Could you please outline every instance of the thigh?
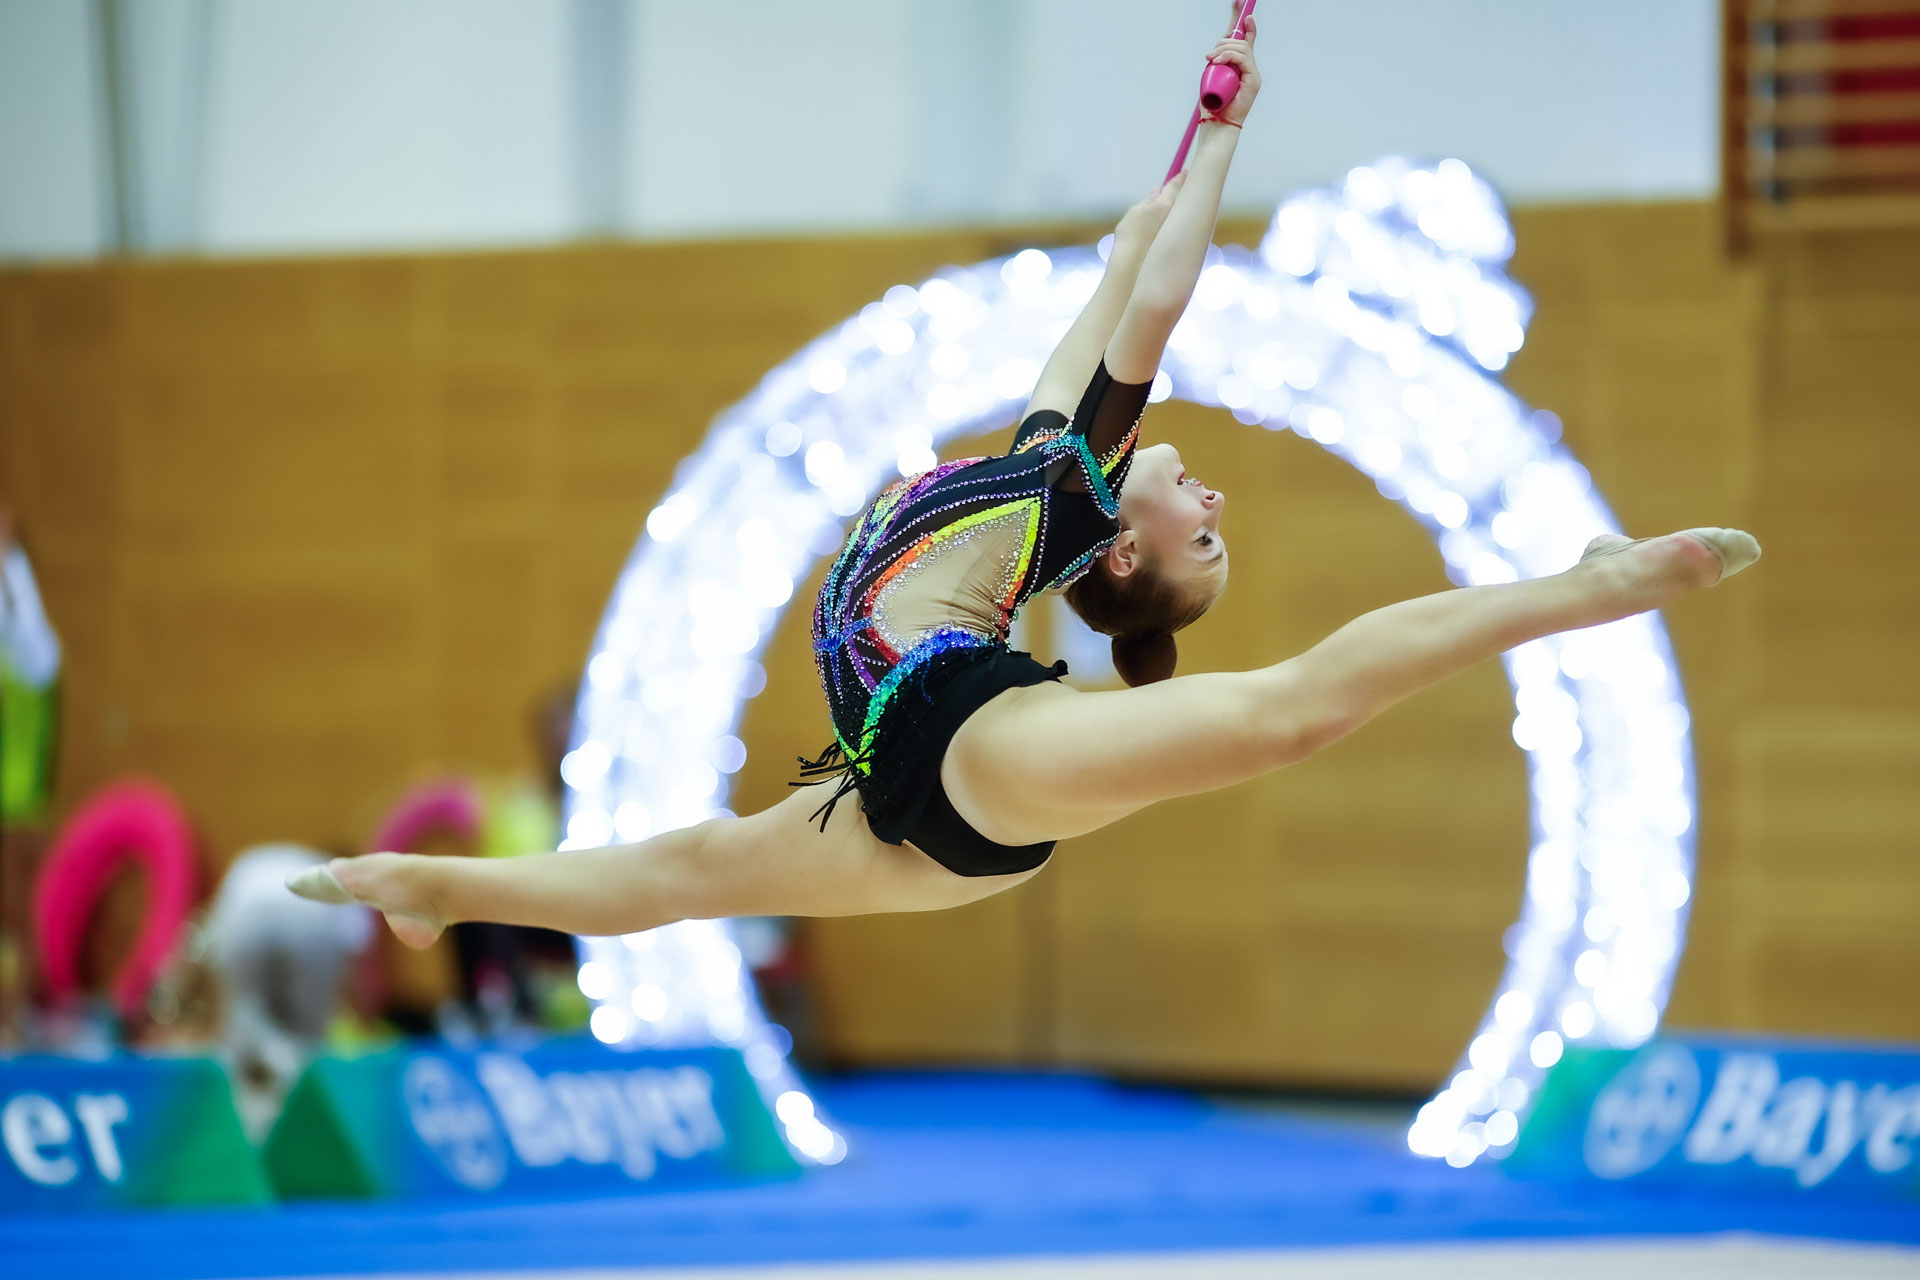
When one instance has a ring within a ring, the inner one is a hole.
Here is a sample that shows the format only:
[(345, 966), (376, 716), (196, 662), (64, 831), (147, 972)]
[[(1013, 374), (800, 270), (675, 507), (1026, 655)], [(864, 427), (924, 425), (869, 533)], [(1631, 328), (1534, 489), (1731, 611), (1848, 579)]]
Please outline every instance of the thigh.
[(944, 909), (969, 903), (1024, 882), (1033, 872), (995, 877), (962, 877), (946, 869), (911, 845), (891, 845), (873, 836), (855, 793), (836, 804), (823, 832), (813, 815), (826, 797), (823, 789), (799, 788), (776, 806), (744, 818), (716, 823), (697, 854), (698, 868), (686, 914), (695, 917), (773, 914), (832, 916)]
[(1281, 767), (1305, 755), (1311, 700), (1289, 693), (1293, 673), (1284, 665), (1252, 672), (1196, 674), (1120, 691), (1079, 692), (1058, 683), (1008, 690), (990, 701), (960, 726), (943, 760), (941, 777), (956, 810), (989, 840), (1014, 845), (1086, 834), (1158, 801), (1219, 789)]

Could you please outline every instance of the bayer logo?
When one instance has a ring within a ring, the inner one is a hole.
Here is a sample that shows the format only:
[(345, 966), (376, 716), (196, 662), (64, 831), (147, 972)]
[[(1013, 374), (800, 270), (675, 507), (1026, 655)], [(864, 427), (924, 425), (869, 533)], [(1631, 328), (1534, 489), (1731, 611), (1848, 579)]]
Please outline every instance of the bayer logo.
[(1664, 1046), (1641, 1053), (1603, 1088), (1591, 1107), (1584, 1148), (1587, 1167), (1596, 1176), (1609, 1179), (1626, 1178), (1651, 1168), (1673, 1149), (1685, 1133), (1700, 1099), (1701, 1078), (1693, 1053), (1676, 1046)]
[(492, 1113), (479, 1090), (440, 1058), (420, 1057), (407, 1064), (402, 1081), (402, 1094), (413, 1130), (453, 1180), (475, 1191), (486, 1191), (498, 1186), (507, 1175), (507, 1150)]

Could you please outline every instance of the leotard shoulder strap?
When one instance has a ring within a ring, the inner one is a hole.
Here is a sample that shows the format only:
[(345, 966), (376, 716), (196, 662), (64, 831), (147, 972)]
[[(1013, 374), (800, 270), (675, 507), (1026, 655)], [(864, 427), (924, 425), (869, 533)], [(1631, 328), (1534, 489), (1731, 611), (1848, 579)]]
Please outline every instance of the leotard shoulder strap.
[(1011, 453), (1042, 450), (1060, 461), (1050, 480), (1054, 487), (1090, 494), (1108, 517), (1117, 517), (1119, 495), (1130, 465), (1151, 383), (1132, 384), (1115, 381), (1103, 361), (1095, 372), (1071, 420), (1054, 410), (1036, 411), (1020, 426)]

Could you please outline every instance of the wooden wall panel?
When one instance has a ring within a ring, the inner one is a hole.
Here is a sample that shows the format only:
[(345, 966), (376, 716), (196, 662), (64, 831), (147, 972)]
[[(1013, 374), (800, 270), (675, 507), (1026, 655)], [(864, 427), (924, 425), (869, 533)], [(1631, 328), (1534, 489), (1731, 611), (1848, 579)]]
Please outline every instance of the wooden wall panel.
[[(172, 263), (0, 271), (0, 487), (22, 511), (70, 661), (62, 804), (122, 772), (152, 772), (183, 791), (216, 862), (266, 838), (356, 846), (401, 787), (439, 769), (530, 769), (529, 706), (578, 669), (617, 571), (678, 462), (766, 370), (893, 284), (1036, 241), (1084, 242), (1089, 227), (300, 262)], [(1509, 385), (1564, 420), (1568, 441), (1630, 530), (1744, 523), (1766, 542), (1767, 561), (1734, 588), (1689, 601), (1668, 619), (1693, 710), (1702, 802), (1693, 937), (1671, 1012), (1684, 1024), (1920, 1036), (1897, 975), (1913, 971), (1920, 821), (1920, 584), (1911, 514), (1920, 474), (1913, 351), (1920, 350), (1920, 239), (1888, 233), (1777, 240), (1737, 269), (1723, 259), (1708, 205), (1523, 211), (1514, 271), (1539, 306)], [(1501, 969), (1528, 842), (1524, 774), (1502, 672), (1492, 664), (1412, 701), (1300, 769), (1161, 808), (1062, 847), (1049, 871), (1017, 892), (949, 915), (819, 921), (809, 929), (828, 1044), (848, 1059), (1057, 1061), (1172, 1076), (1414, 1087), (1446, 1071)], [(1249, 667), (1297, 652), (1362, 610), (1447, 586), (1430, 539), (1343, 464), (1296, 438), (1174, 403), (1150, 414), (1149, 433), (1176, 441), (1191, 471), (1226, 488), (1234, 584), (1213, 616), (1182, 639), (1185, 669)], [(786, 795), (794, 755), (817, 753), (829, 733), (804, 635), (814, 579), (797, 593), (765, 662), (771, 682), (747, 707), (736, 807), (754, 809)], [(1029, 643), (1046, 653), (1052, 614), (1030, 617)]]
[(857, 1061), (1033, 1061), (1047, 1058), (1045, 1030), (1047, 975), (1039, 971), (1050, 940), (1034, 909), (1044, 895), (1005, 894), (953, 911), (933, 914), (856, 917), (836, 920), (814, 933), (819, 1013), (837, 1055)]
[(1770, 313), (1759, 339), (1762, 397), (1756, 436), (1756, 499), (1780, 551), (1755, 594), (1754, 702), (1738, 726), (1741, 956), (1751, 975), (1735, 1017), (1753, 1023), (1867, 1036), (1920, 1036), (1920, 1014), (1898, 992), (1915, 970), (1913, 918), (1920, 905), (1912, 855), (1920, 820), (1920, 680), (1910, 659), (1920, 639), (1920, 579), (1911, 514), (1920, 482), (1920, 378), (1912, 354), (1920, 348), (1920, 236), (1875, 233), (1787, 239), (1767, 245)]

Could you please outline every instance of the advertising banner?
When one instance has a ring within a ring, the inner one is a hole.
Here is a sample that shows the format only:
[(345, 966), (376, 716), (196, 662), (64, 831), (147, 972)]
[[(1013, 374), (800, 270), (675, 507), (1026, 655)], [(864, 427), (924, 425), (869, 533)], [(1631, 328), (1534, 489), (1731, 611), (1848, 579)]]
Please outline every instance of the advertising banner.
[(722, 1047), (621, 1052), (586, 1040), (553, 1042), (524, 1052), (412, 1047), (357, 1059), (316, 1060), (296, 1086), (266, 1145), (265, 1162), (273, 1187), (284, 1198), (417, 1198), (630, 1190), (645, 1186), (757, 1180), (799, 1172), (738, 1051)]
[(1580, 1178), (1741, 1194), (1764, 1193), (1920, 1203), (1920, 1051), (1759, 1041), (1664, 1039), (1633, 1050), (1570, 1050), (1553, 1071), (1506, 1167), (1514, 1173), (1558, 1179)]
[(255, 1152), (243, 1135), (226, 1076), (218, 1064), (206, 1059), (153, 1059), (128, 1055), (97, 1062), (37, 1056), (0, 1060), (0, 1213), (25, 1213), (167, 1205), (258, 1204), (272, 1200)]

